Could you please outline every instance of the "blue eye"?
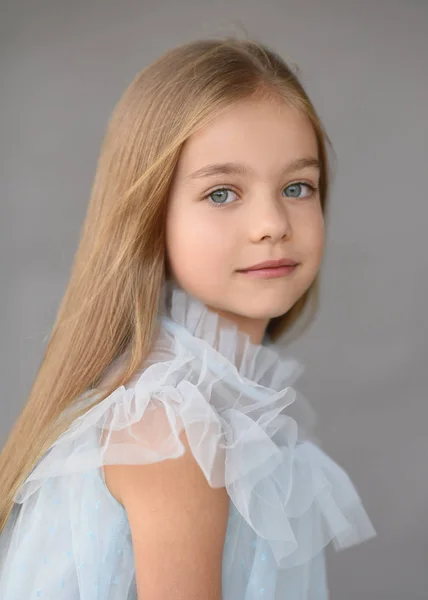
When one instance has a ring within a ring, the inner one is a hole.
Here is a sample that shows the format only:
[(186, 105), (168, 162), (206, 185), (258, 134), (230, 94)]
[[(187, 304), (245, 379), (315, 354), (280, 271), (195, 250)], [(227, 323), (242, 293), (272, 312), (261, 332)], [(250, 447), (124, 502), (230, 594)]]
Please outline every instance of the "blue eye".
[[(233, 189), (225, 187), (215, 189), (203, 199), (207, 200), (212, 205), (217, 207), (220, 206), (227, 205), (235, 201), (238, 198), (231, 196), (231, 194), (237, 196)], [(286, 196), (293, 198), (305, 198), (311, 196), (316, 189), (315, 187), (307, 183), (297, 182), (287, 186), (284, 190)]]
[[(289, 192), (285, 194), (287, 197), (298, 198), (307, 197), (311, 195), (315, 188), (309, 184), (301, 182), (290, 184), (290, 185), (283, 189), (285, 192)], [(306, 195), (301, 195), (304, 188), (308, 189)]]
[(221, 205), (228, 204), (234, 201), (234, 199), (230, 199), (230, 191), (233, 195), (235, 192), (229, 188), (218, 188), (209, 194), (206, 198), (213, 204), (217, 206)]

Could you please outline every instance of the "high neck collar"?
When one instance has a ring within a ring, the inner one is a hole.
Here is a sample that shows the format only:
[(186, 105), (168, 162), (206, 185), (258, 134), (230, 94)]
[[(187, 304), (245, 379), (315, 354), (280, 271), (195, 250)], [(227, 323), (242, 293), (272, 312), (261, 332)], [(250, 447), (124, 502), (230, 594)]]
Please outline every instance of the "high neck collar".
[(162, 323), (164, 327), (183, 341), (187, 338), (187, 345), (199, 339), (199, 351), (208, 351), (216, 357), (218, 362), (224, 366), (228, 363), (235, 368), (240, 377), (265, 387), (278, 391), (292, 384), (302, 371), (301, 365), (294, 359), (280, 357), (277, 349), (265, 339), (264, 343), (258, 344), (252, 343), (248, 334), (239, 330), (235, 323), (218, 314), (203, 303), (173, 282), (168, 282), (164, 285), (162, 305)]

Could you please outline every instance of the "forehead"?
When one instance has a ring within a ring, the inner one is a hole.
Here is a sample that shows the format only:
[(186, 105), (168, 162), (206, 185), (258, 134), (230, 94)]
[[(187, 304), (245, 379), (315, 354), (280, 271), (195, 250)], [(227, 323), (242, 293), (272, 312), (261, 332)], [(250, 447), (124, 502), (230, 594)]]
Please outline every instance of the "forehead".
[(314, 129), (307, 116), (284, 102), (272, 99), (250, 99), (232, 107), (190, 137), (184, 144), (177, 167), (177, 175), (186, 177), (189, 173), (209, 163), (222, 162), (244, 162), (262, 173), (269, 171), (273, 173), (278, 169), (283, 169), (286, 164), (302, 158), (312, 157), (318, 158), (317, 141)]

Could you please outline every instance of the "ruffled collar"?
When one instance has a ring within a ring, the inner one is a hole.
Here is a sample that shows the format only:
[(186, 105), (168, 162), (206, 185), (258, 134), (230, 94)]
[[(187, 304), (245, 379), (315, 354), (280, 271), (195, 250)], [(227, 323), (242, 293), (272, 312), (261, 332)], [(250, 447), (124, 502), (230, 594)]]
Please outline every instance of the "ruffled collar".
[(171, 335), (181, 347), (185, 347), (192, 356), (204, 355), (211, 371), (225, 385), (253, 401), (271, 404), (276, 400), (281, 404), (285, 395), (288, 399), (287, 413), (291, 414), (299, 424), (299, 437), (305, 438), (313, 430), (315, 422), (315, 413), (305, 398), (299, 392), (297, 401), (297, 393), (292, 387), (304, 369), (300, 362), (287, 355), (283, 356), (278, 346), (265, 342), (261, 344), (252, 343), (249, 336), (238, 329), (234, 323), (210, 309), (202, 302), (172, 282), (167, 282), (163, 289), (161, 309), (161, 327)]
[[(303, 397), (290, 385), (302, 369), (295, 359), (284, 359), (271, 347), (251, 344), (248, 337), (181, 289), (172, 288), (161, 316), (161, 329), (150, 360), (132, 385), (122, 385), (75, 420), (37, 465), (15, 497), (15, 501), (23, 502), (49, 480), (64, 484), (65, 491), (73, 484), (73, 497), (81, 497), (88, 472), (108, 464), (146, 464), (181, 456), (185, 450), (178, 434), (185, 429), (190, 448), (211, 487), (225, 486), (232, 501), (232, 507), (225, 548), (225, 564), (230, 566), (230, 589), (237, 590), (234, 586), (241, 573), (234, 557), (250, 557), (254, 547), (254, 561), (260, 554), (269, 558), (255, 569), (276, 563), (285, 569), (306, 563), (332, 539), (338, 547), (352, 545), (373, 535), (373, 528), (346, 473), (307, 438), (307, 416), (312, 414)], [(84, 472), (85, 476), (72, 479), (72, 475)], [(53, 504), (48, 503), (45, 510), (50, 511)]]
[(191, 344), (192, 338), (196, 338), (201, 346), (215, 354), (221, 362), (226, 361), (233, 364), (240, 375), (257, 383), (266, 384), (268, 377), (270, 386), (277, 390), (283, 389), (284, 385), (288, 385), (299, 376), (303, 369), (299, 362), (289, 357), (282, 359), (273, 345), (269, 344), (266, 336), (262, 344), (254, 344), (246, 333), (239, 330), (235, 323), (219, 315), (175, 283), (168, 281), (164, 286), (161, 317), (162, 326), (167, 329), (185, 339)]

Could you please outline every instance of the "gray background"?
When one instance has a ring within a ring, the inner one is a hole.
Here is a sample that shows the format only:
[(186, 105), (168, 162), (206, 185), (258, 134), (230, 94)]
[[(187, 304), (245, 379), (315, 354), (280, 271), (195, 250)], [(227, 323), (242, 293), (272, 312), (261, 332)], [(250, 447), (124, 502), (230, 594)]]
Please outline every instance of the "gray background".
[(301, 77), (331, 136), (337, 156), (322, 284), (321, 309), (313, 326), (290, 350), (308, 366), (301, 385), (319, 414), (318, 434), (325, 448), (350, 472), (378, 532), (377, 539), (341, 553), (328, 552), (332, 600), (416, 600), (428, 597), (427, 377), (428, 353), (426, 306), (428, 296), (427, 207), (428, 71), (428, 0), (395, 2), (383, 0), (224, 0), (215, 2), (158, 0), (76, 0), (2, 1), (0, 19), (1, 101), (0, 113), (1, 239), (1, 436), (2, 442), (23, 404), (35, 374), (68, 276), (88, 198), (101, 141), (114, 104), (137, 72), (166, 49), (193, 38), (243, 31), (275, 47), (285, 58), (299, 65)]

